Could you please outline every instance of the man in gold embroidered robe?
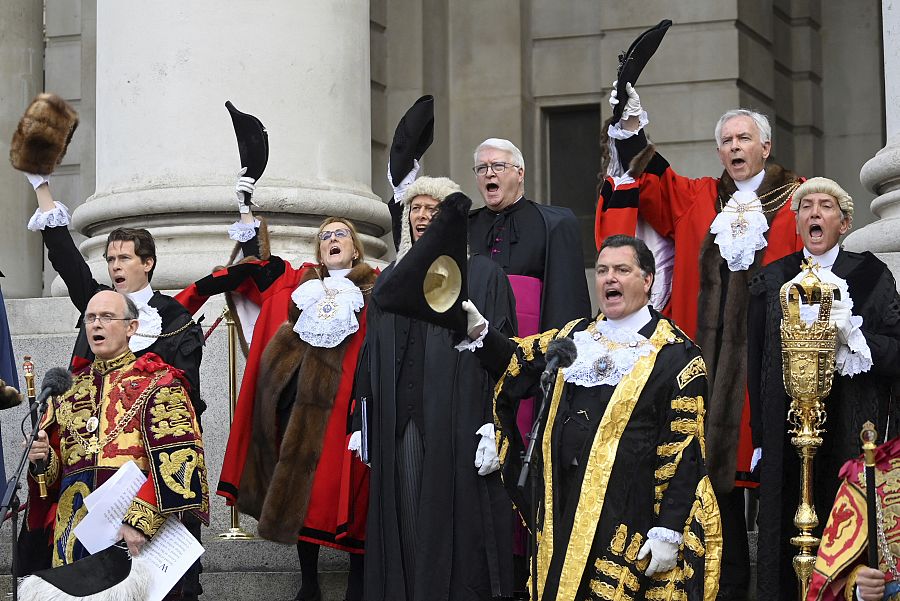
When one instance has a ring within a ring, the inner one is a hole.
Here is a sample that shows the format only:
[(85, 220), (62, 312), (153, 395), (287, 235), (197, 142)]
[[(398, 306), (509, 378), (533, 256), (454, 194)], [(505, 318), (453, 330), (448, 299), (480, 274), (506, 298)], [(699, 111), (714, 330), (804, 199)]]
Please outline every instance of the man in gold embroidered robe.
[(495, 401), (495, 422), (504, 483), (526, 522), (533, 523), (535, 510), (529, 493), (516, 488), (525, 445), (515, 425), (517, 399), (535, 394), (551, 340), (571, 336), (579, 354), (572, 365), (555, 373), (545, 425), (538, 438), (539, 463), (531, 468), (538, 502), (537, 598), (541, 600), (715, 599), (721, 553), (721, 523), (713, 491), (706, 473), (704, 433), (706, 370), (700, 351), (675, 324), (647, 305), (655, 269), (654, 257), (642, 241), (626, 236), (612, 236), (603, 243), (596, 265), (596, 286), (601, 312), (595, 320), (574, 320), (561, 329), (511, 341), (493, 329), (484, 330), (480, 316), (470, 303), (463, 304), (469, 314), (469, 337), (484, 346), (474, 351), (487, 369), (498, 377)]
[(100, 291), (89, 301), (83, 322), (95, 361), (75, 371), (72, 389), (51, 401), (29, 458), (33, 462), (44, 459), (49, 493), (46, 503), (39, 499), (32, 466), (29, 481), (30, 492), (29, 527), (38, 526), (43, 522), (54, 524), (52, 566), (66, 565), (89, 555), (74, 534), (74, 527), (88, 514), (84, 499), (126, 463), (133, 460), (148, 477), (128, 509), (119, 532), (134, 556), (173, 513), (192, 511), (204, 524), (209, 524), (209, 500), (201, 434), (180, 371), (163, 362), (158, 356), (150, 352), (137, 359), (128, 347), (128, 339), (137, 329), (137, 308), (129, 298), (115, 291)]

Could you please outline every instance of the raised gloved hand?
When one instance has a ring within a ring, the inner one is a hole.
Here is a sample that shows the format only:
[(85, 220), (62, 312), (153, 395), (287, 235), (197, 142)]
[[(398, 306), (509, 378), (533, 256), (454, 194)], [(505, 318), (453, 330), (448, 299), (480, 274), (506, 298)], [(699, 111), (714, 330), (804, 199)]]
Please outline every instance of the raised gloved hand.
[[(250, 177), (244, 176), (248, 168), (244, 167), (238, 173), (238, 180), (235, 186), (235, 193), (240, 213), (250, 213), (251, 198), (255, 190), (255, 179)], [(247, 195), (246, 202), (244, 196), (245, 192)]]
[(645, 573), (648, 576), (668, 571), (675, 567), (677, 558), (678, 546), (677, 544), (657, 539), (648, 539), (641, 548), (637, 557), (638, 560), (643, 560), (649, 554), (651, 558)]
[(478, 469), (478, 475), (485, 476), (500, 469), (500, 460), (497, 452), (494, 425), (491, 423), (486, 423), (475, 432), (483, 437), (479, 441), (476, 451), (474, 466)]
[(413, 158), (413, 167), (400, 183), (395, 186), (391, 177), (390, 160), (388, 163), (387, 175), (389, 184), (391, 185), (394, 193), (394, 198), (395, 202), (403, 202), (407, 189), (415, 180), (420, 169), (420, 165), (418, 161)]
[(481, 334), (483, 329), (487, 322), (475, 306), (469, 299), (461, 303), (462, 309), (466, 312), (467, 324), (467, 334), (471, 340), (476, 340)]
[(29, 182), (33, 187), (36, 191), (41, 185), (49, 183), (49, 175), (35, 174), (23, 172), (25, 176)]
[(351, 434), (348, 444), (348, 450), (356, 453), (357, 457), (361, 459), (361, 431), (356, 431)]
[(834, 300), (832, 306), (830, 316), (830, 324), (836, 326), (837, 330), (838, 341), (842, 344), (847, 344), (850, 334), (853, 328), (850, 322), (851, 310), (847, 302), (840, 300)]
[[(640, 101), (640, 97), (634, 88), (631, 83), (626, 83), (626, 91), (628, 95), (622, 115), (622, 119), (627, 119), (630, 117), (639, 117), (643, 111)], [(609, 101), (610, 105), (614, 108), (622, 100), (617, 97), (617, 81), (613, 83)]]

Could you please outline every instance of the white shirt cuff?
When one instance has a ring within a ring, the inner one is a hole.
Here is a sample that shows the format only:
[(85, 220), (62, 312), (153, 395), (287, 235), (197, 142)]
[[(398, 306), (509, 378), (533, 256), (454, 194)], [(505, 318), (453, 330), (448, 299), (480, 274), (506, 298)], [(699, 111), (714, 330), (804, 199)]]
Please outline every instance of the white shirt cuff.
[(59, 202), (55, 202), (55, 208), (44, 213), (39, 207), (29, 221), (27, 226), (30, 231), (39, 231), (49, 227), (64, 227), (69, 225), (71, 220), (68, 208), (63, 204)]
[(639, 130), (634, 131), (623, 128), (622, 125), (624, 119), (620, 119), (620, 121), (614, 124), (609, 125), (607, 134), (610, 138), (620, 140), (625, 140), (635, 135), (649, 123), (648, 113), (644, 109), (641, 113), (639, 117), (640, 126)]
[(253, 238), (256, 234), (256, 228), (260, 227), (260, 220), (254, 220), (253, 224), (238, 221), (232, 224), (228, 229), (229, 238), (237, 242), (242, 243), (246, 242)]
[(484, 326), (480, 335), (475, 340), (471, 340), (467, 337), (453, 348), (461, 352), (468, 350), (473, 352), (477, 349), (483, 347), (483, 342), (489, 330), (489, 323), (486, 319), (482, 322)]
[(855, 315), (851, 315), (850, 322), (852, 328), (846, 345), (839, 344), (836, 355), (836, 366), (839, 373), (845, 376), (852, 377), (860, 373), (868, 372), (873, 365), (871, 351), (861, 330), (863, 318)]
[(660, 527), (653, 527), (648, 532), (647, 537), (648, 539), (659, 540), (680, 546), (682, 544), (683, 540), (682, 534), (666, 528)]

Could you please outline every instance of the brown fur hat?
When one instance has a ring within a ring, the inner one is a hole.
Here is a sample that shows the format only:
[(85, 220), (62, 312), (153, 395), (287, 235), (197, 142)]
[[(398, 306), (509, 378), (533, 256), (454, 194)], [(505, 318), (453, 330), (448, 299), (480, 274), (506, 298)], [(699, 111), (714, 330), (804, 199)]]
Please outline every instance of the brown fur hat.
[(18, 170), (30, 173), (45, 175), (51, 174), (64, 156), (79, 121), (75, 109), (59, 96), (52, 93), (41, 93), (32, 101), (19, 123), (13, 137), (10, 149), (10, 160), (13, 167)]

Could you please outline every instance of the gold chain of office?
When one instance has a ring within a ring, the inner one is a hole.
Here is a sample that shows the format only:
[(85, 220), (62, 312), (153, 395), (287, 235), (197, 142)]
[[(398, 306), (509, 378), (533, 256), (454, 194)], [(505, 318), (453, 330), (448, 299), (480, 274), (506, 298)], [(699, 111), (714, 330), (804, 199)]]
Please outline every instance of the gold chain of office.
[(159, 339), (174, 336), (184, 331), (195, 323), (191, 320), (185, 324), (181, 327), (171, 332), (158, 334), (158, 335), (149, 334), (137, 332), (132, 335), (146, 338), (155, 338)]
[[(765, 214), (773, 213), (781, 209), (787, 202), (798, 187), (800, 183), (796, 181), (792, 181), (757, 197), (760, 202), (762, 212)], [(726, 203), (720, 195), (719, 200), (719, 212), (724, 211)], [(766, 199), (774, 195), (778, 195), (773, 199), (763, 202)]]

